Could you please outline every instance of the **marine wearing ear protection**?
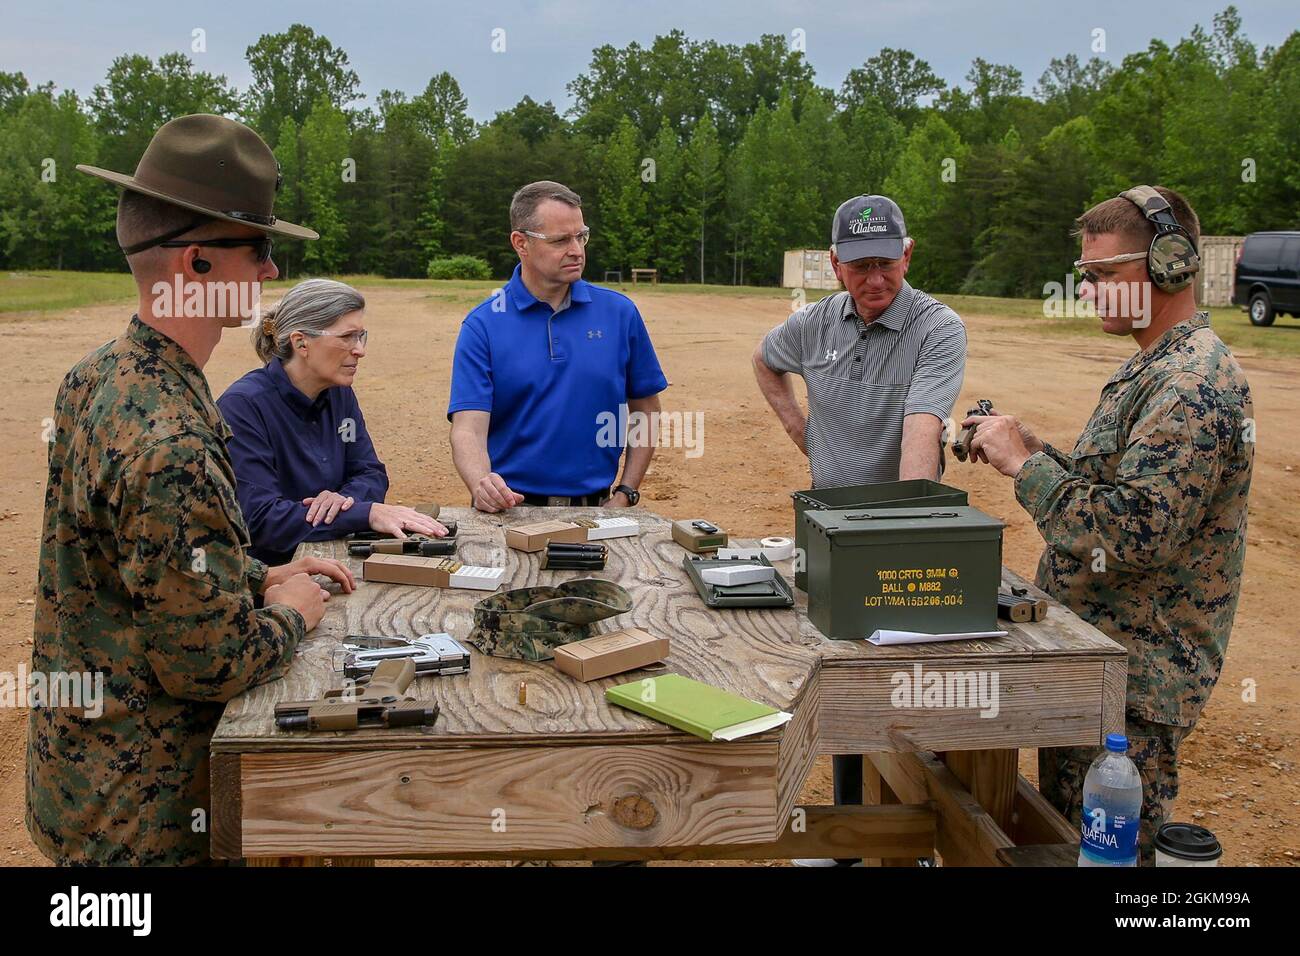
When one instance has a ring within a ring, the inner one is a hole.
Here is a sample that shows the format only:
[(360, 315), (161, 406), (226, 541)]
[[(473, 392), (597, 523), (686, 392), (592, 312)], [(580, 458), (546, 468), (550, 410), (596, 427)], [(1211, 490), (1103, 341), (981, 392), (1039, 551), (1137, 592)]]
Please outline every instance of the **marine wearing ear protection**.
[(1179, 224), (1168, 202), (1150, 185), (1140, 185), (1119, 194), (1137, 206), (1156, 231), (1147, 253), (1146, 263), (1148, 274), (1153, 284), (1163, 292), (1174, 294), (1190, 286), (1200, 268), (1200, 257), (1195, 244), (1187, 230)]

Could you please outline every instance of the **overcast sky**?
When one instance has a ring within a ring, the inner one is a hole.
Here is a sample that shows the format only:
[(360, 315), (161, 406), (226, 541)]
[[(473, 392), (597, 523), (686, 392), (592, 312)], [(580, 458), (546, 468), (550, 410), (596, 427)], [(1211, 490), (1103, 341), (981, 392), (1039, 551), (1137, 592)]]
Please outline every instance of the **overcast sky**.
[[(1118, 66), (1124, 55), (1144, 48), (1154, 36), (1173, 43), (1199, 22), (1207, 28), (1227, 0), (1164, 3), (1100, 0), (1087, 4), (1030, 0), (847, 0), (797, 3), (766, 0), (696, 0), (687, 3), (637, 0), (549, 0), (459, 3), (405, 0), (284, 2), (241, 0), (200, 3), (153, 0), (117, 4), (94, 0), (0, 0), (0, 70), (23, 72), (32, 83), (49, 81), (87, 96), (116, 56), (133, 51), (155, 57), (170, 51), (190, 52), (192, 30), (206, 30), (207, 51), (191, 55), (200, 69), (223, 74), (240, 90), (250, 82), (244, 52), (259, 36), (302, 21), (346, 51), (369, 102), (384, 87), (418, 94), (431, 75), (446, 69), (460, 81), (473, 116), (483, 121), (527, 95), (568, 107), (565, 84), (587, 66), (592, 49), (601, 44), (647, 43), (676, 26), (692, 38), (742, 44), (768, 32), (790, 37), (800, 29), (818, 82), (837, 89), (846, 73), (886, 46), (909, 48), (951, 85), (961, 83), (973, 57), (1014, 65), (1023, 72), (1028, 93), (1051, 59), (1073, 52), (1085, 61), (1092, 54), (1093, 30), (1105, 29), (1106, 57)], [(1258, 47), (1280, 44), (1300, 23), (1295, 0), (1247, 0), (1238, 4), (1246, 33)], [(492, 52), (493, 30), (504, 29), (505, 52)]]

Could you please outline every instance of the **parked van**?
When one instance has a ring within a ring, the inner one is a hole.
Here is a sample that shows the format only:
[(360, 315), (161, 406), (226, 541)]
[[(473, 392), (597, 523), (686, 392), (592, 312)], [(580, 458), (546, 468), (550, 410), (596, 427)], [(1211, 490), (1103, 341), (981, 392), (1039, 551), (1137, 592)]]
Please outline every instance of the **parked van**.
[(1247, 236), (1239, 252), (1235, 268), (1232, 304), (1245, 307), (1252, 323), (1257, 326), (1270, 326), (1277, 315), (1288, 314), (1300, 318), (1300, 231), (1255, 232)]

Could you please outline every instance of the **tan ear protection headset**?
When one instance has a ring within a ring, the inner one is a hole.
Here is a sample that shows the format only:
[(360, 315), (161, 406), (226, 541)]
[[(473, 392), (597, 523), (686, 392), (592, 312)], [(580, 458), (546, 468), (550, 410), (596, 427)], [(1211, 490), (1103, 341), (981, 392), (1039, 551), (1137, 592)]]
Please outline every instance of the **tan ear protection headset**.
[(1148, 250), (1146, 262), (1148, 274), (1153, 284), (1163, 292), (1174, 293), (1181, 291), (1191, 284), (1200, 267), (1199, 253), (1189, 233), (1178, 222), (1168, 202), (1150, 185), (1140, 185), (1121, 193), (1121, 197), (1135, 204), (1157, 231)]

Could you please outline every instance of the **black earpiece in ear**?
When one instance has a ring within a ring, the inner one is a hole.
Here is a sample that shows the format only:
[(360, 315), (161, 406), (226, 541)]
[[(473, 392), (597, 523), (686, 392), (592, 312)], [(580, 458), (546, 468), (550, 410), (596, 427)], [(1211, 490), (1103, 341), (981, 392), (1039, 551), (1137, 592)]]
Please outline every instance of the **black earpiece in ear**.
[(194, 271), (203, 275), (211, 270), (211, 263), (202, 258), (195, 258), (192, 263)]

